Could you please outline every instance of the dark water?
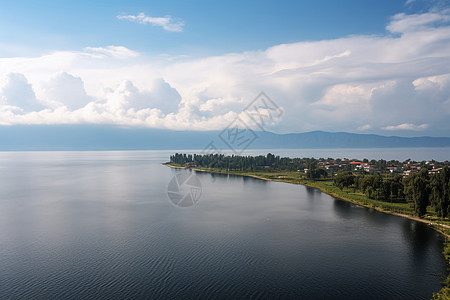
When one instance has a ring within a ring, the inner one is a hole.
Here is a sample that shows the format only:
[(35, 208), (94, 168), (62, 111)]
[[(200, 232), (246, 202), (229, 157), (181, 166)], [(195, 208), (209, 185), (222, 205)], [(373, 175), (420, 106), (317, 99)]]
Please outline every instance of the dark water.
[(349, 204), (307, 187), (241, 177), (196, 173), (202, 185), (202, 197), (196, 205), (188, 208), (175, 207), (167, 197), (167, 185), (174, 175), (190, 171), (173, 169), (160, 165), (171, 152), (40, 152), (0, 153), (0, 299), (42, 299), (186, 298), (254, 298), (271, 299), (275, 298), (386, 299), (427, 299), (440, 288), (440, 276), (446, 276), (445, 263), (442, 254), (442, 242), (439, 235), (423, 224)]

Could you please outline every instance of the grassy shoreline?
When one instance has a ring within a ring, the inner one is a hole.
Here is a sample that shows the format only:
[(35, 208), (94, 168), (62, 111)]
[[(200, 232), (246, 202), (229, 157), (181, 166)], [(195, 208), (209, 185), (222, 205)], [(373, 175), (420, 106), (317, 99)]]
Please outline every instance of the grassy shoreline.
[[(429, 215), (424, 218), (414, 217), (413, 210), (408, 203), (392, 203), (369, 199), (363, 194), (352, 191), (352, 189), (345, 189), (341, 190), (335, 186), (331, 180), (320, 180), (314, 181), (306, 179), (300, 178), (297, 172), (268, 172), (260, 171), (256, 172), (240, 171), (228, 171), (220, 169), (195, 167), (194, 166), (193, 170), (201, 172), (205, 172), (221, 174), (245, 176), (263, 180), (282, 182), (286, 183), (303, 185), (317, 189), (331, 196), (351, 203), (369, 208), (388, 214), (409, 219), (427, 224), (442, 235), (445, 239), (443, 252), (448, 265), (450, 265), (450, 221), (443, 221), (434, 216)], [(433, 299), (450, 299), (450, 273), (449, 276), (444, 282), (443, 288), (437, 293), (433, 295)], [(179, 168), (183, 169), (186, 167), (172, 163), (162, 164), (172, 168)], [(430, 209), (430, 214), (433, 212)]]

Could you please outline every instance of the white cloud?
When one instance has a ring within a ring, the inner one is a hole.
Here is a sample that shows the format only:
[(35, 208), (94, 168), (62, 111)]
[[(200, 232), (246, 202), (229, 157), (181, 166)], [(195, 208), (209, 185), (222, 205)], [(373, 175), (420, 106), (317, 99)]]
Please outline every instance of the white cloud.
[(150, 24), (154, 26), (162, 27), (164, 30), (172, 32), (183, 32), (184, 21), (180, 20), (174, 21), (171, 16), (159, 17), (152, 17), (148, 16), (141, 12), (137, 15), (120, 15), (116, 17), (119, 19), (126, 20), (141, 24)]
[(167, 82), (160, 78), (153, 80), (151, 90), (149, 91), (141, 91), (131, 82), (127, 80), (121, 83), (115, 90), (111, 90), (107, 92), (104, 98), (118, 108), (127, 109), (132, 109), (135, 111), (151, 108), (157, 109), (164, 114), (177, 113), (181, 98), (177, 90), (171, 87)]
[(84, 88), (84, 84), (81, 78), (71, 75), (65, 72), (64, 72), (57, 75), (49, 81), (43, 84), (42, 89), (41, 95), (49, 104), (49, 106), (56, 107), (64, 105), (71, 110), (75, 110), (85, 106), (92, 101), (92, 98), (88, 96)]
[(16, 107), (20, 108), (23, 112), (37, 111), (45, 108), (38, 100), (37, 100), (31, 84), (29, 83), (24, 75), (19, 73), (9, 73), (5, 79), (5, 83), (0, 90), (0, 97), (1, 103), (12, 107)]
[(393, 16), (390, 23), (387, 27), (388, 30), (394, 33), (398, 33), (413, 32), (419, 30), (424, 30), (428, 28), (437, 23), (448, 22), (450, 21), (449, 10), (445, 10), (440, 12), (431, 12), (427, 13), (419, 14), (408, 15), (404, 13), (397, 14)]
[(421, 131), (427, 129), (429, 126), (429, 124), (425, 124), (417, 125), (410, 123), (405, 123), (397, 125), (392, 125), (381, 128), (384, 130), (388, 130), (390, 131), (397, 130), (406, 130)]
[(239, 107), (241, 107), (246, 104), (245, 101), (246, 100), (234, 98), (215, 98), (213, 99), (209, 99), (205, 102), (200, 105), (199, 106), (199, 110), (203, 112), (217, 112), (218, 110), (223, 111), (229, 109), (232, 104), (238, 104), (233, 106), (236, 108), (234, 109), (239, 110)]
[[(179, 129), (211, 130), (225, 128), (260, 91), (266, 92), (284, 111), (281, 122), (271, 122), (267, 130), (282, 132), (298, 132), (311, 130), (383, 132), (407, 128), (437, 135), (450, 133), (450, 26), (442, 22), (426, 21), (429, 17), (397, 15), (390, 25), (400, 30), (402, 20), (417, 24), (400, 35), (370, 36), (351, 36), (337, 39), (276, 45), (267, 49), (200, 58), (181, 57), (172, 61), (160, 56), (149, 57), (120, 46), (88, 47), (81, 51), (60, 51), (37, 57), (0, 58), (0, 78), (6, 78), (10, 72), (24, 74), (29, 86), (38, 101), (49, 108), (40, 112), (21, 113), (12, 109), (11, 105), (22, 106), (7, 101), (2, 91), (3, 106), (0, 106), (0, 123), (5, 124), (108, 123)], [(440, 19), (450, 16), (450, 12), (439, 12)], [(1, 91), (8, 85), (0, 83)]]
[(366, 125), (359, 126), (357, 129), (357, 130), (362, 131), (364, 131), (372, 128), (373, 127), (369, 124), (364, 124)]
[(123, 59), (131, 58), (140, 56), (138, 55), (140, 54), (127, 48), (122, 46), (108, 46), (106, 47), (85, 47), (84, 50), (88, 53), (95, 57), (102, 58), (107, 57), (111, 57)]

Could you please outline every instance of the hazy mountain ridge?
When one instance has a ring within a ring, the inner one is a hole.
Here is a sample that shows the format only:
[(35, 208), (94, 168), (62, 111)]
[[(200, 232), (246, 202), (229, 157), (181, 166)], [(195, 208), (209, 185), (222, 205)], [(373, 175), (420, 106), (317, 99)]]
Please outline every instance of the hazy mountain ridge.
[[(204, 149), (212, 142), (217, 149), (229, 149), (220, 137), (221, 131), (175, 131), (159, 129), (137, 128), (128, 128), (115, 126), (101, 125), (48, 125), (32, 126), (23, 125), (19, 126), (0, 126), (0, 150), (4, 151), (35, 150), (141, 150), (150, 149), (159, 150), (182, 149)], [(404, 147), (450, 147), (450, 137), (431, 137), (427, 136), (415, 137), (384, 136), (372, 134), (358, 134), (343, 132), (331, 132), (315, 131), (303, 133), (278, 134), (269, 132), (255, 131), (256, 137), (248, 147), (254, 149), (285, 148), (289, 149), (339, 148), (381, 148)], [(227, 135), (222, 133), (222, 138), (226, 139)]]
[[(275, 135), (272, 140), (284, 145), (287, 148), (373, 148), (396, 147), (443, 147), (450, 146), (450, 137), (428, 137), (430, 136), (414, 137), (384, 136), (373, 134), (359, 134), (343, 132), (336, 132), (312, 131), (312, 132)], [(261, 133), (261, 137), (266, 137), (268, 133)]]

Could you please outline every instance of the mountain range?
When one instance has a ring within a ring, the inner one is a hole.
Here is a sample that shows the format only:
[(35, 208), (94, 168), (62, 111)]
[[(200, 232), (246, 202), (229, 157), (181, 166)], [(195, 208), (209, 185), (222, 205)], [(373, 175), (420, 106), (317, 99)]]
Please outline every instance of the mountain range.
[(83, 150), (149, 150), (204, 149), (210, 146), (219, 149), (239, 148), (262, 149), (284, 148), (290, 149), (341, 148), (369, 148), (434, 147), (450, 147), (450, 137), (431, 137), (427, 136), (413, 137), (386, 136), (371, 134), (359, 134), (343, 132), (330, 132), (316, 131), (301, 133), (280, 134), (261, 131), (241, 131), (237, 132), (232, 130), (216, 131), (177, 131), (160, 129), (138, 128), (132, 128), (108, 125), (17, 125), (13, 126), (0, 126), (0, 151)]

